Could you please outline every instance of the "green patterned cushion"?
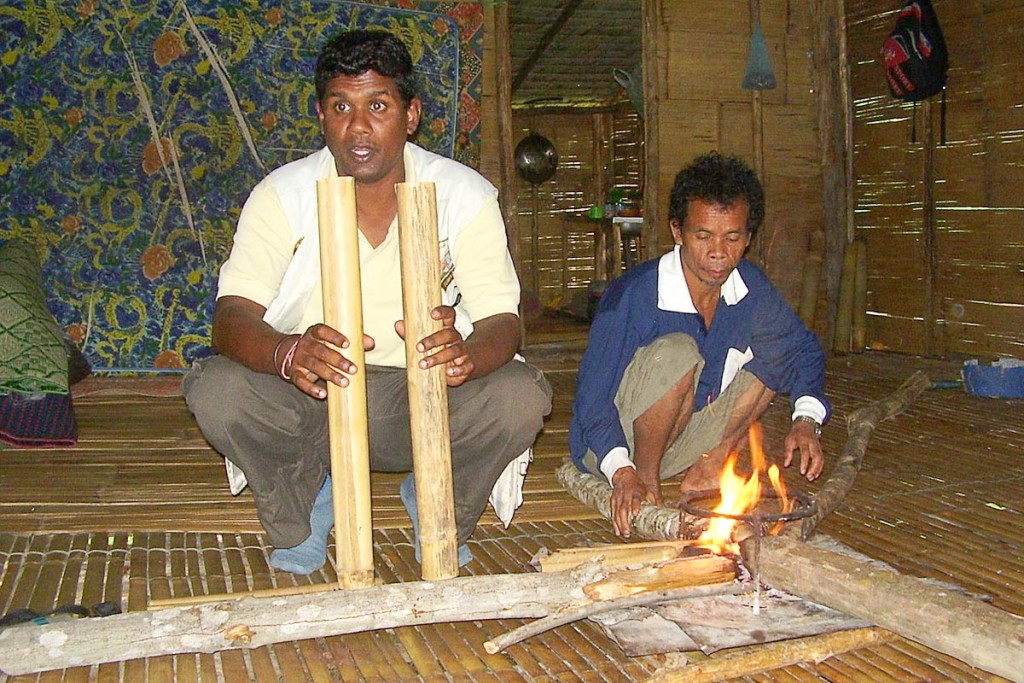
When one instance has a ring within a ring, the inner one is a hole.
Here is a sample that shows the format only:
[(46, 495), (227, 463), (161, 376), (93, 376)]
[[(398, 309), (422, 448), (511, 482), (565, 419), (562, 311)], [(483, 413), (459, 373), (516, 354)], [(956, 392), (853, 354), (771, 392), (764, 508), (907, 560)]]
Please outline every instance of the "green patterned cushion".
[(45, 303), (45, 298), (41, 285), (41, 271), (34, 248), (23, 241), (14, 240), (0, 246), (0, 393), (13, 391), (28, 393), (68, 393), (68, 361), (60, 330)]

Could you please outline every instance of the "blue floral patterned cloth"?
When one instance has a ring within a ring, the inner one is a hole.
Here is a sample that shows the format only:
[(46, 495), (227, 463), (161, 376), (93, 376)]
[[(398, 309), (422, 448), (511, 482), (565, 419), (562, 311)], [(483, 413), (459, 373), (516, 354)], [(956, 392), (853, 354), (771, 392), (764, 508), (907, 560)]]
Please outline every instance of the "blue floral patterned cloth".
[(322, 145), (314, 112), (313, 65), (320, 46), (330, 35), (348, 28), (386, 28), (399, 34), (410, 47), (422, 85), (424, 116), (416, 143), (474, 166), (478, 157), (483, 8), (479, 3), (402, 0), (368, 3), (321, 0), (128, 0), (124, 2), (11, 0), (0, 6), (0, 173), (0, 239), (22, 237), (40, 248), (47, 301), (62, 328), (79, 343), (96, 371), (177, 371), (208, 352), (209, 328), (219, 267), (229, 253), (236, 219), (249, 190), (271, 169), (305, 155)]

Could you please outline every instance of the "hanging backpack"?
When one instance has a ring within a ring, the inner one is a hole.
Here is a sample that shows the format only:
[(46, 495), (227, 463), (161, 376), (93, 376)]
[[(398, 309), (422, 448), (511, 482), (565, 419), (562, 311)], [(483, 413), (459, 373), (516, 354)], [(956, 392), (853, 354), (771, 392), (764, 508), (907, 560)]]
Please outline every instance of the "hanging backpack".
[(884, 43), (881, 50), (888, 86), (891, 94), (898, 99), (915, 103), (915, 124), (912, 134), (912, 141), (916, 141), (916, 103), (942, 92), (941, 127), (941, 144), (945, 144), (945, 94), (948, 66), (948, 53), (940, 25), (930, 0), (908, 0), (900, 12), (895, 26)]

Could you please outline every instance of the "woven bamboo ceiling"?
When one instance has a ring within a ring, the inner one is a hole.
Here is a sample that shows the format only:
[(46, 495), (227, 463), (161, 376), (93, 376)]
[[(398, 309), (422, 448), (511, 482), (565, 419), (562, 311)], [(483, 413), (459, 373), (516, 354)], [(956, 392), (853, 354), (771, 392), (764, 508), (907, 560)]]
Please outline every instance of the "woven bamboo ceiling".
[(604, 103), (621, 96), (623, 91), (613, 78), (613, 68), (619, 68), (631, 73), (641, 62), (641, 0), (510, 0), (512, 91), (513, 104), (517, 106), (533, 103), (578, 105)]

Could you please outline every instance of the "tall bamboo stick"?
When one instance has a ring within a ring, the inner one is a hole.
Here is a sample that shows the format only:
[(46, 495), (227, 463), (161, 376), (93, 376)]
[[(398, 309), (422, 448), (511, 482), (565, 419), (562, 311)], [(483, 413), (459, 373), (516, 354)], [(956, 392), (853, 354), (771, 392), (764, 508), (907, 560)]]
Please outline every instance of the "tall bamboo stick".
[(444, 365), (424, 370), (418, 366), (424, 355), (415, 348), (420, 340), (441, 328), (440, 322), (430, 318), (430, 311), (441, 304), (440, 267), (435, 187), (433, 183), (400, 183), (396, 185), (402, 276), (403, 310), (414, 471), (419, 522), (418, 529), (421, 552), (421, 575), (424, 580), (446, 579), (458, 576), (457, 547), (447, 392)]
[(328, 422), (334, 510), (337, 572), (342, 588), (359, 588), (373, 585), (372, 533), (365, 364), (363, 337), (362, 304), (354, 178), (337, 176), (318, 180), (317, 186), (321, 271), (325, 324), (341, 332), (349, 340), (349, 347), (344, 350), (346, 357), (357, 366), (357, 372), (349, 377), (349, 385), (343, 388), (327, 383)]

